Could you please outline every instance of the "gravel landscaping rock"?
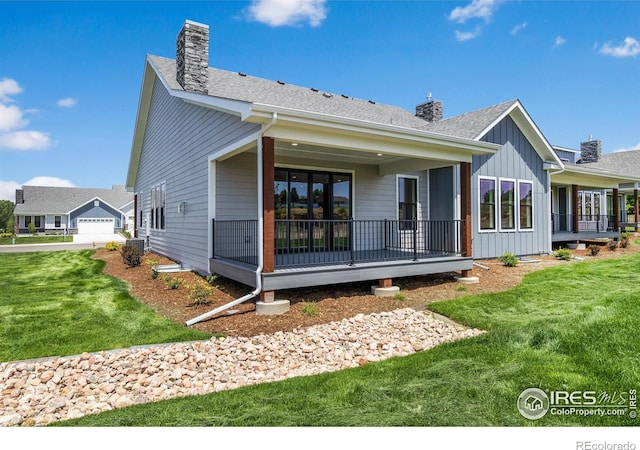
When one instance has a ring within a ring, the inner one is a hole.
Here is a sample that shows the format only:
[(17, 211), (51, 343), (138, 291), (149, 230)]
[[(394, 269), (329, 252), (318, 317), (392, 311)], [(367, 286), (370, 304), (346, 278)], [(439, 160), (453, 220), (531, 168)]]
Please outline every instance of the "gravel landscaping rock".
[(285, 332), (249, 337), (229, 337), (204, 341), (153, 346), (145, 348), (134, 348), (34, 361), (0, 363), (0, 426), (42, 426), (49, 423), (143, 403), (178, 397), (204, 394), (264, 382), (268, 382), (344, 369), (428, 349), (439, 344), (482, 334), (480, 330), (470, 329), (434, 318), (431, 313), (406, 308), (392, 311), (369, 314)]

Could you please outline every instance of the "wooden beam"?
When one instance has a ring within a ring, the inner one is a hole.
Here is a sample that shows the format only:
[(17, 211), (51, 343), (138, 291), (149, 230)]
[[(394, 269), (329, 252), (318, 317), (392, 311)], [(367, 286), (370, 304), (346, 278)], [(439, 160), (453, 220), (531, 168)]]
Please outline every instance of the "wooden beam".
[(274, 185), (275, 171), (274, 167), (275, 149), (275, 143), (274, 138), (262, 137), (262, 149), (263, 159), (262, 163), (263, 175), (263, 251), (264, 256), (262, 273), (270, 273), (275, 271), (275, 222), (274, 209), (275, 205), (274, 196)]
[(616, 187), (613, 190), (613, 209), (614, 221), (613, 228), (614, 226), (614, 231), (619, 231), (620, 225), (619, 226), (620, 219), (619, 214), (619, 206), (620, 201), (619, 196), (619, 191)]
[(579, 220), (578, 213), (578, 185), (573, 184), (572, 187), (571, 203), (572, 225), (572, 229), (573, 233), (578, 233), (578, 224)]
[[(466, 257), (472, 257), (472, 234), (471, 203), (472, 192), (471, 185), (471, 163), (460, 163), (460, 188), (461, 192), (460, 203), (461, 207), (460, 216), (462, 220), (461, 225), (461, 256)], [(462, 270), (462, 276), (466, 277), (470, 276), (471, 272), (470, 270)]]

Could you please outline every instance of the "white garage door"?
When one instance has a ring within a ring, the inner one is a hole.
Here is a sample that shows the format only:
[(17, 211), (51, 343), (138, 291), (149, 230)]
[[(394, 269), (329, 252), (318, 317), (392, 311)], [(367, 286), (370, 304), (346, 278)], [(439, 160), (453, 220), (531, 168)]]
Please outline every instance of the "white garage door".
[(114, 232), (115, 220), (112, 218), (78, 218), (78, 234), (113, 234)]

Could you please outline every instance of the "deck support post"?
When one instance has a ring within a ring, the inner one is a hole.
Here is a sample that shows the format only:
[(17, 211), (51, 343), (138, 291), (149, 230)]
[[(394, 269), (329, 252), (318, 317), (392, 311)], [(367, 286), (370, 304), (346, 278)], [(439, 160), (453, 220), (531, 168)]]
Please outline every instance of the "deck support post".
[(378, 286), (382, 288), (387, 288), (392, 286), (393, 285), (392, 280), (391, 278), (388, 278), (384, 279), (380, 279), (378, 283)]
[(573, 184), (572, 187), (571, 203), (572, 225), (572, 229), (573, 233), (578, 233), (579, 222), (578, 211), (578, 185)]
[(614, 224), (613, 222), (614, 231), (619, 231), (620, 229), (620, 220), (619, 201), (620, 203), (619, 195), (619, 191), (616, 187), (613, 190), (613, 206)]
[[(472, 230), (471, 207), (472, 188), (471, 187), (471, 163), (464, 162), (460, 164), (460, 208), (461, 228), (460, 232), (461, 246), (461, 257), (472, 257)], [(471, 279), (472, 270), (461, 270), (462, 278)]]
[(634, 232), (638, 232), (639, 211), (638, 204), (638, 188), (634, 189)]

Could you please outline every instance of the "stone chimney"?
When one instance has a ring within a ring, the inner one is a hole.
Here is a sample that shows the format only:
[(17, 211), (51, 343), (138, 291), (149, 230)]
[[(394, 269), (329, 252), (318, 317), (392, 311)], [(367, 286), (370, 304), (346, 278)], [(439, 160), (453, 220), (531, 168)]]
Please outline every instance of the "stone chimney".
[(16, 189), (15, 196), (15, 204), (23, 204), (24, 202), (24, 193), (22, 189)]
[(209, 27), (206, 25), (186, 20), (177, 38), (176, 45), (176, 65), (177, 73), (176, 78), (178, 82), (186, 91), (191, 92), (204, 94), (208, 94), (208, 78), (207, 71), (208, 67), (209, 39)]
[(431, 98), (431, 94), (427, 94), (427, 102), (416, 106), (416, 116), (420, 118), (429, 122), (437, 122), (443, 119), (443, 103), (439, 101), (433, 100)]
[(602, 154), (602, 145), (601, 141), (597, 140), (593, 140), (591, 136), (589, 136), (589, 140), (585, 142), (581, 142), (580, 146), (581, 156), (580, 163), (586, 163), (597, 162), (600, 158)]

